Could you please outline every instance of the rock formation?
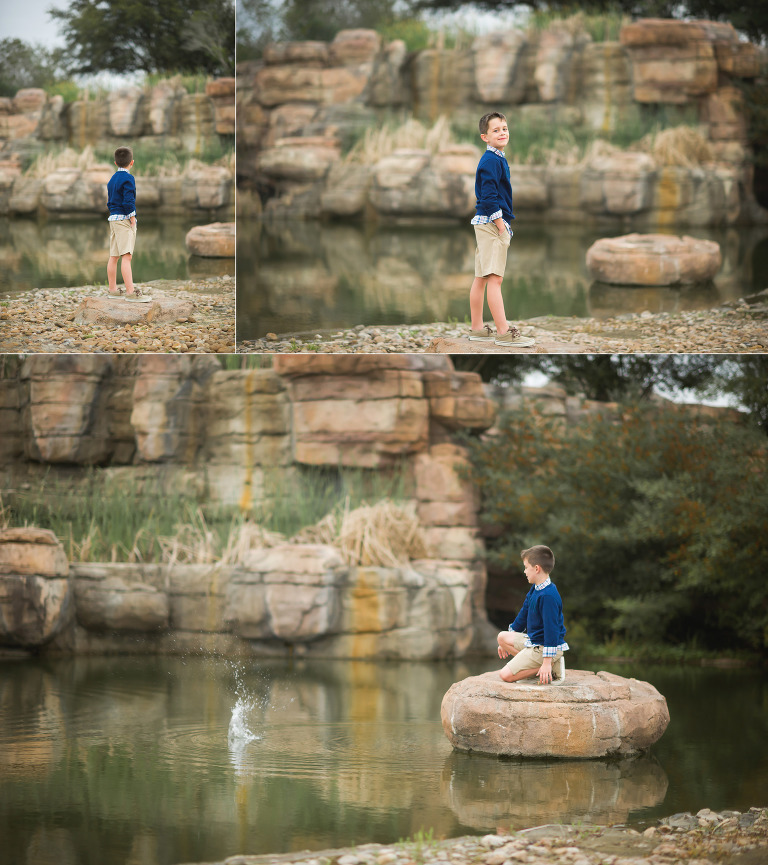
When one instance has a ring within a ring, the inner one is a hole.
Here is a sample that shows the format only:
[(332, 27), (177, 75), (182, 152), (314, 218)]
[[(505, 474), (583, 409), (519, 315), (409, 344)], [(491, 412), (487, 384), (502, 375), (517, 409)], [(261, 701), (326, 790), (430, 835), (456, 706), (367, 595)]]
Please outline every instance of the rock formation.
[(527, 219), (596, 224), (608, 221), (637, 229), (672, 224), (698, 226), (730, 224), (767, 218), (754, 201), (746, 125), (737, 82), (759, 77), (761, 56), (758, 46), (740, 41), (730, 24), (649, 19), (623, 26), (618, 42), (594, 43), (586, 33), (577, 34), (558, 24), (536, 35), (517, 31), (479, 35), (469, 47), (450, 50), (431, 48), (410, 56), (401, 41), (384, 44), (374, 31), (340, 31), (332, 42), (280, 43), (266, 49), (263, 61), (238, 65), (238, 172), (246, 185), (262, 191), (265, 218), (287, 216), (308, 218), (374, 215), (384, 218), (466, 218), (474, 207), (473, 182), (481, 145), (447, 146), (435, 153), (404, 148), (367, 165), (343, 162), (341, 151), (364, 131), (404, 108), (428, 124), (445, 114), (456, 124), (472, 129), (487, 110), (506, 110), (512, 123), (540, 127), (583, 128), (606, 134), (666, 105), (695, 114), (713, 157), (698, 166), (661, 164), (646, 153), (594, 154), (581, 165), (512, 166), (516, 209)]
[(222, 223), (194, 226), (187, 234), (185, 240), (187, 249), (191, 254), (206, 257), (235, 257), (235, 239), (236, 235), (234, 222)]
[(716, 276), (722, 263), (722, 257), (719, 245), (715, 242), (686, 236), (680, 237), (658, 234), (631, 234), (626, 236), (598, 239), (586, 252), (586, 263), (592, 277), (601, 282), (622, 285), (654, 286), (683, 285), (707, 282)]
[(593, 673), (569, 669), (563, 684), (542, 686), (534, 679), (509, 684), (502, 681), (496, 671), (462, 680), (449, 689), (442, 702), (441, 715), (444, 733), (456, 749), (500, 755), (532, 757), (587, 758), (630, 755), (645, 751), (660, 738), (670, 721), (665, 698), (649, 683), (625, 678), (606, 672)]
[(0, 644), (29, 649), (45, 645), (70, 624), (74, 608), (67, 558), (59, 541), (50, 531), (32, 528), (0, 528)]

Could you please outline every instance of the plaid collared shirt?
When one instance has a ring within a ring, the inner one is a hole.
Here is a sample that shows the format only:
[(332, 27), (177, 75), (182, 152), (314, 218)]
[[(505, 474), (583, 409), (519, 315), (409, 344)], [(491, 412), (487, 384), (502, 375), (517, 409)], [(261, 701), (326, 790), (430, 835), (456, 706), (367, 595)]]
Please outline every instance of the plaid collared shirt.
[[(502, 217), (502, 211), (498, 210), (489, 216), (477, 215), (471, 219), (471, 224), (475, 225), (480, 224), (486, 224)], [(501, 158), (505, 158), (504, 152), (490, 145), (487, 145), (486, 151), (491, 151)], [(513, 232), (509, 223), (505, 220), (503, 220), (504, 224), (509, 232), (510, 236), (513, 236)]]
[[(108, 217), (108, 221), (121, 221), (135, 216), (137, 222), (136, 211), (134, 210), (133, 212), (127, 215), (121, 214), (110, 214)], [(122, 171), (130, 173), (127, 168), (122, 167), (118, 167), (116, 171)]]
[[(567, 642), (566, 642), (554, 647), (543, 647), (543, 656), (553, 658), (557, 655), (558, 651), (565, 651), (569, 649)], [(535, 591), (541, 590), (551, 584), (551, 580), (548, 576), (543, 582), (534, 586)], [(525, 647), (533, 647), (534, 645), (527, 636), (525, 644)]]

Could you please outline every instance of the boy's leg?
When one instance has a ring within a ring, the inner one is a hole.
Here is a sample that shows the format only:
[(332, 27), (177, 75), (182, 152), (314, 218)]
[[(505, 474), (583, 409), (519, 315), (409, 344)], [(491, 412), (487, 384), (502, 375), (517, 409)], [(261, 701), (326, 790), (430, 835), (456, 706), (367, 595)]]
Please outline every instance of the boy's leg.
[(121, 271), (126, 290), (126, 294), (130, 295), (134, 293), (134, 288), (132, 274), (132, 267), (131, 265), (132, 253), (125, 253), (121, 259)]
[(119, 256), (110, 255), (108, 262), (107, 269), (109, 292), (111, 294), (117, 294), (117, 263)]
[(532, 677), (537, 675), (543, 661), (543, 653), (541, 647), (530, 647), (520, 650), (502, 669), (499, 674), (503, 681), (511, 683), (526, 678)]
[(497, 636), (498, 652), (500, 658), (513, 657), (525, 647), (526, 634), (508, 630), (500, 632)]
[(475, 276), (470, 291), (470, 299), (471, 329), (478, 331), (483, 328), (483, 306), (484, 304), (486, 277), (479, 277)]
[(502, 293), (501, 288), (503, 277), (491, 273), (487, 280), (487, 293), (488, 305), (495, 324), (497, 332), (497, 336), (501, 336), (509, 330), (509, 325), (506, 318)]

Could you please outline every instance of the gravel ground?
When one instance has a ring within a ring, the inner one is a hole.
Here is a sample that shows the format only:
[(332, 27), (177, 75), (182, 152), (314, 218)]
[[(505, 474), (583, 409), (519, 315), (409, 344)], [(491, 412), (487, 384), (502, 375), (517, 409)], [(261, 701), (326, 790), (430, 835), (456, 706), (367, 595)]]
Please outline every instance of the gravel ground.
[(235, 312), (235, 284), (233, 276), (225, 276), (194, 280), (157, 280), (140, 284), (154, 297), (193, 300), (194, 314), (183, 321), (168, 323), (116, 326), (74, 324), (75, 312), (84, 298), (107, 296), (107, 287), (90, 285), (72, 288), (44, 289), (4, 295), (0, 299), (0, 353), (53, 352), (81, 353), (98, 352), (194, 352), (217, 353), (234, 352)]
[(420, 838), (391, 845), (369, 844), (347, 849), (259, 856), (239, 855), (227, 858), (222, 865), (268, 865), (280, 863), (295, 863), (299, 865), (517, 865), (522, 862), (531, 865), (674, 865), (681, 862), (690, 865), (763, 865), (768, 861), (768, 808), (752, 808), (748, 812), (700, 810), (695, 816), (689, 813), (677, 814), (654, 823), (641, 832), (624, 826), (569, 825), (551, 824), (506, 834), (464, 837), (443, 841)]
[[(739, 353), (768, 351), (768, 288), (759, 294), (710, 310), (654, 314), (646, 312), (603, 319), (547, 316), (518, 323), (521, 333), (543, 339), (553, 337), (566, 344), (568, 353)], [(348, 330), (325, 333), (278, 336), (273, 334), (258, 340), (238, 342), (238, 352), (250, 353), (299, 352), (344, 353), (425, 352), (436, 337), (461, 338), (466, 337), (467, 325), (453, 323), (436, 323), (422, 326), (409, 325), (378, 327), (358, 326)]]

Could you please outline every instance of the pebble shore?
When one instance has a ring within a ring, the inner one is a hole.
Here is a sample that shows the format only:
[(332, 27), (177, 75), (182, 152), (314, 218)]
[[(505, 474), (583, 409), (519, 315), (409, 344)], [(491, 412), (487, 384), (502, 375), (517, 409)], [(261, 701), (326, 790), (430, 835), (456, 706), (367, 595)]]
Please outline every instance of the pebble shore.
[[(523, 335), (532, 336), (540, 340), (555, 338), (568, 346), (567, 353), (762, 353), (768, 351), (768, 289), (760, 293), (710, 310), (654, 314), (648, 311), (604, 319), (548, 316), (517, 323)], [(436, 338), (466, 339), (468, 325), (455, 323), (370, 327), (362, 325), (329, 333), (300, 334), (280, 336), (272, 334), (257, 340), (238, 340), (238, 352), (253, 353), (315, 352), (320, 353), (425, 353)]]
[(346, 849), (273, 855), (235, 855), (215, 865), (280, 865), (287, 862), (296, 865), (521, 865), (674, 865), (681, 862), (690, 865), (762, 865), (768, 861), (768, 807), (755, 807), (746, 812), (700, 810), (697, 814), (681, 813), (659, 820), (641, 831), (622, 825), (613, 826), (552, 824), (512, 832), (435, 841), (421, 833), (414, 839), (388, 845), (368, 844)]
[(158, 280), (141, 283), (141, 287), (154, 298), (170, 298), (191, 300), (194, 305), (193, 315), (179, 321), (169, 323), (118, 325), (74, 324), (76, 309), (85, 298), (107, 296), (106, 286), (91, 285), (71, 288), (40, 289), (0, 296), (0, 353), (62, 352), (75, 353), (105, 352), (118, 353), (153, 352), (169, 353), (190, 352), (221, 353), (235, 351), (235, 282), (233, 276), (219, 276), (196, 280)]

